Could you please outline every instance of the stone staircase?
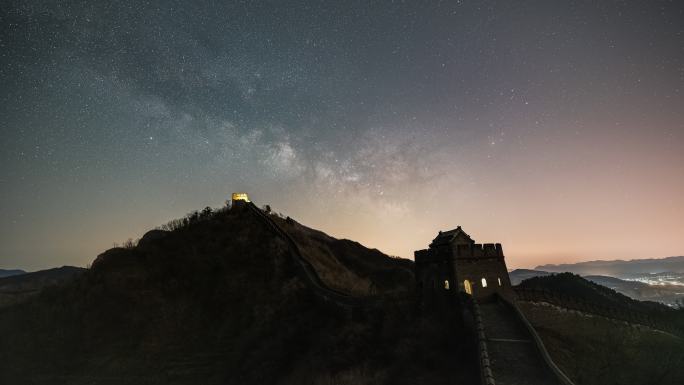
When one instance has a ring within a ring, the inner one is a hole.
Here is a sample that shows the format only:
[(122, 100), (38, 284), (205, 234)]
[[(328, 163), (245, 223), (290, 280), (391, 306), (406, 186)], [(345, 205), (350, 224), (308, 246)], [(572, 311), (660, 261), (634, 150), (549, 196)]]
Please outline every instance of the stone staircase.
[(487, 303), (481, 303), (479, 306), (487, 342), (491, 371), (497, 385), (521, 385), (561, 384), (545, 362), (528, 330), (513, 309), (503, 302), (496, 301)]

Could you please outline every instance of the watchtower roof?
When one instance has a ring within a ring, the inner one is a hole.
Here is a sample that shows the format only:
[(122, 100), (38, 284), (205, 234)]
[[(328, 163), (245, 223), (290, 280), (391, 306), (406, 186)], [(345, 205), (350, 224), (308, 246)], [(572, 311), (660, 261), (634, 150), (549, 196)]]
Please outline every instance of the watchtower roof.
[(456, 227), (458, 228), (447, 231), (440, 231), (436, 238), (431, 242), (430, 247), (449, 244), (456, 240), (460, 240), (469, 243), (474, 243), (475, 241), (466, 233), (462, 230), (461, 226)]

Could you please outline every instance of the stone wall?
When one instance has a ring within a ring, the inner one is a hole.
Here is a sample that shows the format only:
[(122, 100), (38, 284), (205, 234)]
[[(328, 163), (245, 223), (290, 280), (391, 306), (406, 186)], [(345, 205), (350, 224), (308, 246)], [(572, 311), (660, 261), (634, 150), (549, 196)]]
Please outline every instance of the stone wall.
[[(454, 271), (453, 274), (458, 283), (459, 290), (466, 291), (464, 281), (467, 280), (471, 283), (472, 295), (476, 298), (485, 298), (490, 296), (495, 293), (500, 293), (508, 297), (512, 294), (510, 281), (503, 257), (492, 257), (486, 258), (482, 257), (480, 258), (469, 258), (465, 259), (455, 258), (453, 266)], [(483, 284), (483, 279), (486, 279), (486, 288)]]
[[(426, 301), (434, 301), (433, 296), (442, 296), (461, 291), (467, 292), (464, 280), (470, 281), (472, 296), (482, 299), (489, 297), (494, 293), (498, 293), (509, 298), (513, 296), (509, 277), (501, 244), (465, 244), (441, 245), (414, 252), (415, 266), (418, 294)], [(487, 285), (483, 286), (482, 278), (486, 280)]]

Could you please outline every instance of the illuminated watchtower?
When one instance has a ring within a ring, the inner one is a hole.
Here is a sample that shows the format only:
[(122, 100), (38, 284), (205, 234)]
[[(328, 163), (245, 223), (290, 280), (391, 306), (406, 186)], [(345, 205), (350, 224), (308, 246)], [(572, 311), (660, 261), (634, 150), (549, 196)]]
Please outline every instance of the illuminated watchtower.
[(496, 293), (506, 296), (512, 294), (510, 281), (501, 244), (478, 244), (459, 227), (449, 231), (440, 232), (430, 245), (428, 249), (415, 251), (415, 274), (419, 291), (422, 298), (427, 299), (440, 293), (445, 294), (461, 291), (480, 299), (487, 298)]
[(240, 207), (246, 203), (250, 202), (249, 198), (247, 193), (232, 193), (231, 200), (232, 206), (230, 207)]

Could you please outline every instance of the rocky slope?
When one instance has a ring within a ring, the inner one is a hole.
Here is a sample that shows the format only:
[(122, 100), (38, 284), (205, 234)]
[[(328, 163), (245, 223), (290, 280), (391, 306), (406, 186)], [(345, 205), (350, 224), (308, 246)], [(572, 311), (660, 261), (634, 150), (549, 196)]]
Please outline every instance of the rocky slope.
[(455, 314), (445, 317), (426, 317), (418, 315), (413, 300), (411, 265), (409, 261), (394, 259), (350, 241), (337, 240), (293, 222), (284, 225), (303, 246), (303, 251), (328, 284), (357, 296), (371, 294), (377, 298), (371, 305), (351, 310), (320, 301), (299, 275), (286, 244), (246, 209), (194, 214), (166, 228), (173, 231), (154, 230), (146, 234), (135, 247), (109, 249), (97, 257), (89, 270), (63, 285), (53, 287), (20, 304), (0, 309), (0, 383), (17, 384), (163, 384), (359, 384), (472, 383), (477, 380), (476, 364), (472, 362), (466, 332), (458, 328)]

